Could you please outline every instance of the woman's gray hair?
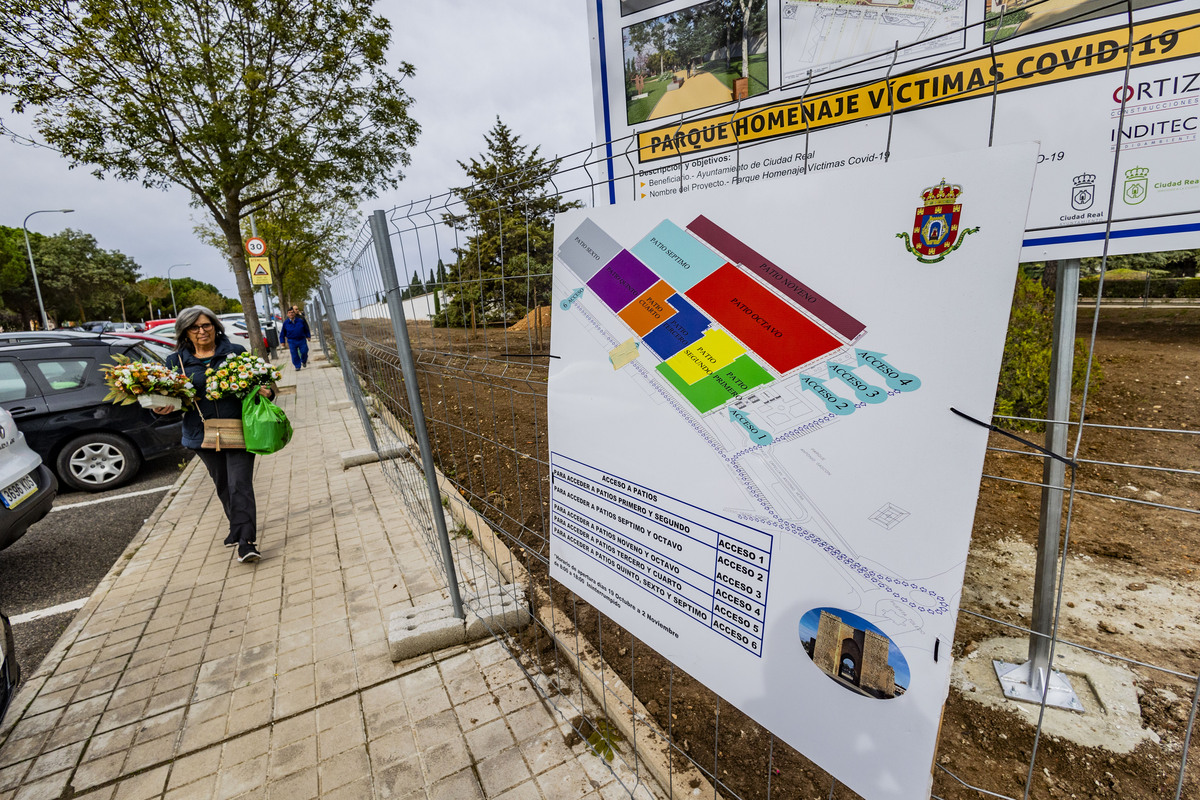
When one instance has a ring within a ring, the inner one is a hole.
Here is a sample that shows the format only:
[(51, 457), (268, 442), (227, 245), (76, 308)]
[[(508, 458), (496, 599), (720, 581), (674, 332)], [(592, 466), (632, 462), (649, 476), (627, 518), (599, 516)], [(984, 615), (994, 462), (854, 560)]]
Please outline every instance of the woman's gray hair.
[(190, 353), (195, 348), (186, 333), (187, 329), (193, 326), (202, 315), (206, 317), (214, 324), (214, 342), (226, 337), (224, 325), (215, 313), (208, 308), (200, 305), (196, 305), (183, 309), (177, 316), (175, 324), (175, 330), (177, 346), (177, 350), (187, 349)]

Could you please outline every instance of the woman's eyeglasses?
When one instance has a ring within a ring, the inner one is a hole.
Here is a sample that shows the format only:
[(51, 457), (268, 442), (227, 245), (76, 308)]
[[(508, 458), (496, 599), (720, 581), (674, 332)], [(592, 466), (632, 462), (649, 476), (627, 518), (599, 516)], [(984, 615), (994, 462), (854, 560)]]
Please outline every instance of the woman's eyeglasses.
[(190, 326), (185, 330), (189, 333), (209, 332), (214, 329), (214, 325), (210, 323), (206, 324), (201, 324)]

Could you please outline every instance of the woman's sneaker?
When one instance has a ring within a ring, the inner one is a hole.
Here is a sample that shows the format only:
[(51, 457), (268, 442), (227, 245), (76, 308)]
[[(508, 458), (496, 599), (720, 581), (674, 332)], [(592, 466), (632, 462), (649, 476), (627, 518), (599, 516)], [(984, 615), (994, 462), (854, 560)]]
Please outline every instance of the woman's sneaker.
[(239, 543), (237, 561), (244, 563), (252, 563), (261, 560), (261, 556), (254, 543)]
[(234, 547), (238, 544), (240, 539), (238, 535), (234, 533), (230, 533), (224, 540), (224, 546), (228, 548)]

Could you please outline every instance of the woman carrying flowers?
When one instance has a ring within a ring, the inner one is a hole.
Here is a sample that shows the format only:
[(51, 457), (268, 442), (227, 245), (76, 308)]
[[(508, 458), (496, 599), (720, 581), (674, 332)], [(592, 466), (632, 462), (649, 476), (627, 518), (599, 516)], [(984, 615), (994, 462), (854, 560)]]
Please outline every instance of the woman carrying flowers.
[[(192, 306), (178, 313), (175, 325), (177, 351), (167, 358), (167, 365), (187, 375), (196, 390), (195, 403), (185, 412), (182, 428), (182, 445), (194, 450), (204, 463), (214, 483), (230, 527), (223, 544), (228, 547), (237, 547), (238, 562), (251, 563), (261, 559), (256, 544), (256, 504), (253, 486), (254, 454), (238, 448), (201, 449), (204, 433), (204, 419), (241, 419), (243, 400), (218, 381), (207, 377), (206, 372), (219, 372), (226, 359), (245, 352), (241, 346), (233, 344), (226, 335), (222, 322), (211, 310), (202, 306)], [(255, 384), (258, 393), (270, 399), (275, 393), (269, 386)], [(155, 413), (171, 413), (167, 407), (155, 407)]]

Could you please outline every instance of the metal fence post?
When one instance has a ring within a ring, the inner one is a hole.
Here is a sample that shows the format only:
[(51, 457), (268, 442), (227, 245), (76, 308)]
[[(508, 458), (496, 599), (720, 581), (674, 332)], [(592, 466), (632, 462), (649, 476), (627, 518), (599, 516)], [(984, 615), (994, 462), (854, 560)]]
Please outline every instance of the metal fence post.
[(441, 500), (441, 494), (434, 469), (434, 460), (417, 381), (415, 363), (412, 353), (385, 212), (377, 209), (370, 218), (371, 231), (391, 319), (415, 433), (421, 456), (434, 521), (447, 577), (448, 587), (455, 616), (461, 619), (465, 618)]
[(319, 296), (313, 299), (312, 306), (316, 323), (317, 333), (320, 346), (323, 352), (328, 356), (329, 351), (326, 340), (323, 321), (323, 317), (325, 316), (324, 305)]
[(362, 400), (360, 388), (350, 365), (349, 356), (333, 304), (330, 288), (327, 282), (322, 280), (320, 288), (325, 308), (331, 311), (328, 315), (348, 395), (357, 409), (371, 449), (376, 453), (380, 452), (370, 417)]
[[(1040, 703), (1044, 694), (1047, 705), (1083, 711), (1083, 707), (1065, 675), (1049, 670), (1053, 634), (1064, 486), (1066, 464), (1058, 459), (1044, 458), (1039, 527), (1028, 663), (1016, 666), (995, 662), (995, 668), (1006, 695), (1010, 698)], [(1072, 384), (1080, 266), (1079, 258), (1058, 261), (1045, 447), (1055, 454), (1066, 455)]]

